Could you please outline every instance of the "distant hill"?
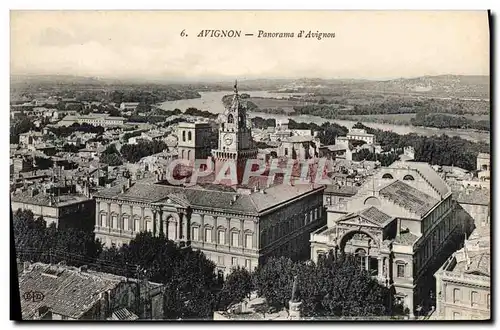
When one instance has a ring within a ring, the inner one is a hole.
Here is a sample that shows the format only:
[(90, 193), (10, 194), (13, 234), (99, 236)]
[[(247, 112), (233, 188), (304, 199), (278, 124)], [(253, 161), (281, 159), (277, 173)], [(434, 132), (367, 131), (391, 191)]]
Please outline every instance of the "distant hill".
[[(309, 93), (341, 91), (354, 91), (372, 93), (380, 93), (413, 94), (432, 97), (456, 97), (489, 98), (489, 76), (441, 75), (437, 76), (426, 76), (411, 78), (403, 78), (388, 80), (336, 79), (304, 78), (291, 79), (293, 78), (251, 79), (238, 81), (239, 90), (257, 90), (305, 92)], [(64, 85), (106, 86), (115, 85), (161, 85), (182, 86), (201, 91), (232, 90), (233, 84), (230, 80), (206, 82), (194, 79), (181, 81), (173, 79), (169, 81), (168, 78), (151, 80), (143, 79), (112, 79), (66, 75), (12, 75), (11, 80), (11, 89), (16, 90), (37, 85), (48, 87), (58, 87)]]

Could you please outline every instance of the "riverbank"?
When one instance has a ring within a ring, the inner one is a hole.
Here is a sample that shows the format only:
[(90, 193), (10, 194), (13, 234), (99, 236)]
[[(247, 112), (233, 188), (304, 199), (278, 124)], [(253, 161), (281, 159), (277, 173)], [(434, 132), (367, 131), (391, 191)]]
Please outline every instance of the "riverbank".
[[(351, 129), (354, 124), (359, 121), (368, 125), (368, 126), (386, 131), (392, 131), (401, 135), (413, 133), (426, 136), (440, 135), (445, 134), (451, 136), (457, 136), (470, 141), (490, 143), (490, 134), (487, 132), (479, 132), (471, 130), (457, 129), (441, 129), (429, 127), (422, 127), (400, 124), (400, 125), (377, 122), (370, 118), (361, 118), (357, 115), (356, 119), (347, 120), (337, 119), (327, 119), (320, 117), (305, 115), (287, 115), (269, 114), (262, 112), (250, 112), (249, 116), (253, 117), (272, 118), (283, 121), (283, 120), (292, 119), (299, 122), (311, 122), (320, 125), (325, 122), (333, 122)], [(224, 107), (222, 103), (223, 96), (234, 93), (232, 91), (222, 91), (218, 92), (199, 92), (202, 98), (192, 99), (187, 99), (163, 102), (159, 107), (165, 110), (173, 110), (177, 108), (184, 112), (188, 108), (192, 107), (204, 111), (209, 111), (216, 114), (224, 112)], [(264, 91), (260, 92), (251, 91), (251, 96), (262, 98), (287, 98), (300, 93), (273, 93)], [(244, 90), (239, 93), (247, 93)]]

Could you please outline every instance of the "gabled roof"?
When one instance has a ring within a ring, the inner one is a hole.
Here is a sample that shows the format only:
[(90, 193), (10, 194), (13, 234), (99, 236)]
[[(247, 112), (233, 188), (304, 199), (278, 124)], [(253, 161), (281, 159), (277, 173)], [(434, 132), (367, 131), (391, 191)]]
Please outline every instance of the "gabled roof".
[(376, 207), (372, 206), (368, 208), (357, 212), (348, 214), (339, 219), (338, 221), (341, 222), (356, 218), (363, 218), (357, 221), (362, 225), (367, 222), (375, 226), (383, 228), (394, 219), (394, 218), (379, 210)]
[(392, 217), (381, 211), (376, 208), (376, 207), (373, 206), (360, 212), (359, 214), (363, 217), (372, 222), (379, 223), (377, 224), (383, 225), (388, 221), (392, 219)]
[(380, 195), (390, 200), (394, 203), (420, 216), (423, 216), (435, 206), (439, 201), (433, 197), (408, 185), (401, 181), (397, 180), (378, 191)]
[(440, 196), (444, 198), (451, 190), (446, 183), (439, 175), (428, 163), (420, 162), (408, 162), (396, 161), (389, 166), (389, 168), (408, 168), (413, 169), (418, 171), (433, 188), (437, 191)]

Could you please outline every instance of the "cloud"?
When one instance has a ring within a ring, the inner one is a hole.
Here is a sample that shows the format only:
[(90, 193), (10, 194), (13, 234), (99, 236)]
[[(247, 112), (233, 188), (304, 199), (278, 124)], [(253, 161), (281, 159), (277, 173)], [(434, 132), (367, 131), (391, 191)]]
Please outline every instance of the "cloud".
[[(163, 12), (92, 11), (85, 12), (11, 12), (11, 73), (40, 73), (94, 75), (105, 77), (203, 78), (212, 77), (319, 77), (369, 78), (424, 75), (429, 74), (489, 74), (489, 38), (486, 12)], [(233, 29), (255, 33), (260, 29), (269, 32), (295, 32), (306, 30), (337, 33), (335, 39), (272, 39), (245, 37), (233, 39), (195, 37), (203, 29)], [(190, 37), (180, 37), (182, 29), (188, 33)]]

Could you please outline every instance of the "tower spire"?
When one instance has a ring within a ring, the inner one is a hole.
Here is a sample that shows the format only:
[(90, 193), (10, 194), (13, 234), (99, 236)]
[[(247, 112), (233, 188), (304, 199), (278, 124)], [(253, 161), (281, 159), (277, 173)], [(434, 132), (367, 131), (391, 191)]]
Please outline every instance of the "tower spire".
[(237, 84), (237, 80), (235, 80), (234, 89), (235, 94), (238, 94)]

